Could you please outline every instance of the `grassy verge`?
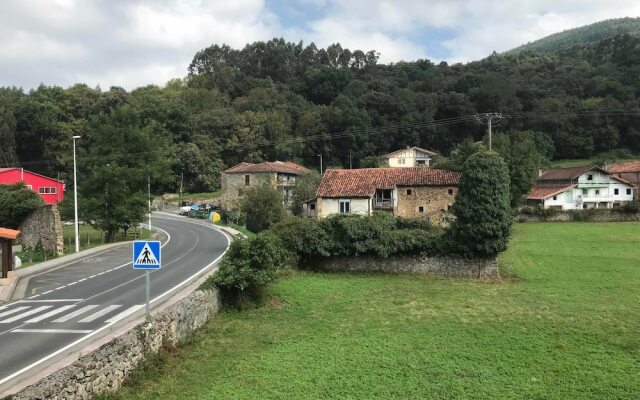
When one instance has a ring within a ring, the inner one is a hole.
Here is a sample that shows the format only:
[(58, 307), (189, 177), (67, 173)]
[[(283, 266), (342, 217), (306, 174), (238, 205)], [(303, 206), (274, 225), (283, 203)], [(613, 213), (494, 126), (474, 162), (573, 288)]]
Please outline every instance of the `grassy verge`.
[(500, 259), (506, 278), (501, 283), (419, 276), (365, 275), (296, 272), (269, 289), (267, 301), (262, 307), (240, 312), (226, 312), (215, 317), (182, 346), (151, 361), (146, 369), (140, 369), (123, 389), (105, 399), (201, 399), (432, 398), (492, 399), (497, 398), (591, 399), (640, 398), (640, 308), (637, 303), (640, 284), (640, 223), (546, 223), (516, 225), (511, 247)]
[(216, 225), (226, 226), (237, 230), (241, 232), (247, 236), (248, 238), (252, 238), (256, 236), (256, 234), (247, 229), (245, 226), (243, 226), (231, 223), (224, 223), (221, 221), (216, 223)]
[[(79, 242), (81, 251), (104, 244), (104, 233), (89, 225), (79, 225)], [(74, 226), (63, 226), (64, 254), (69, 254), (75, 251), (75, 235)], [(134, 239), (133, 232), (138, 233), (138, 239), (147, 239), (151, 237), (152, 231), (142, 228), (129, 231), (127, 237), (124, 237), (123, 233), (116, 234), (116, 242)], [(28, 262), (28, 256), (25, 252), (16, 254), (23, 260), (23, 267), (27, 267), (36, 264), (45, 260), (44, 255), (38, 252), (32, 256), (32, 262)], [(55, 258), (50, 254), (47, 259)]]

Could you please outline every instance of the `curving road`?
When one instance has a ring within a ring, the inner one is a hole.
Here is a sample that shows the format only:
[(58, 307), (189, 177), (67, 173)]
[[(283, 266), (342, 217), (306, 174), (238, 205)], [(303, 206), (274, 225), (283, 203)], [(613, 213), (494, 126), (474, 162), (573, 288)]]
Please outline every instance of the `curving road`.
[[(144, 314), (145, 288), (144, 271), (131, 269), (132, 247), (130, 243), (34, 277), (29, 280), (25, 298), (0, 307), (0, 386), (5, 387), (37, 367), (52, 361), (56, 356), (81, 343), (88, 343), (101, 332), (114, 327), (130, 316)], [(225, 234), (209, 225), (179, 217), (156, 213), (151, 224), (161, 232), (162, 248), (162, 269), (151, 272), (151, 307), (167, 299), (179, 289), (212, 268), (228, 247), (229, 239)]]

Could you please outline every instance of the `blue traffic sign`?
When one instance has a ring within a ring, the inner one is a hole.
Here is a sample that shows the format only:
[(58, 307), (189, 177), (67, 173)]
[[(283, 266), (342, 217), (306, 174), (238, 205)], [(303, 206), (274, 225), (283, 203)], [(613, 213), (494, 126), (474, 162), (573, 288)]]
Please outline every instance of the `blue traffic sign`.
[(161, 266), (161, 250), (160, 241), (133, 241), (133, 269), (159, 269)]

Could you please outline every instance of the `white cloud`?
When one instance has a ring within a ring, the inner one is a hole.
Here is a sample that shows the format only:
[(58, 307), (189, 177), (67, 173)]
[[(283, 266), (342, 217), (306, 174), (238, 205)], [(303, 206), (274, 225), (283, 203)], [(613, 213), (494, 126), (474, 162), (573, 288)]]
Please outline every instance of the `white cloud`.
[[(282, 7), (290, 11), (287, 15), (275, 15), (262, 0), (3, 0), (0, 6), (0, 85), (17, 85), (29, 88), (41, 83), (68, 86), (80, 81), (106, 88), (112, 85), (121, 85), (129, 89), (149, 83), (163, 84), (170, 78), (184, 76), (195, 52), (214, 43), (240, 48), (249, 42), (283, 36), (290, 41), (302, 40), (324, 46), (337, 42), (351, 49), (376, 50), (381, 53), (381, 62), (429, 58), (439, 62), (434, 53), (451, 62), (475, 60), (486, 56), (494, 50), (502, 51), (556, 32), (609, 18), (640, 15), (640, 3), (636, 0), (523, 0), (519, 1), (477, 0), (293, 0)], [(438, 42), (440, 49), (429, 47)]]

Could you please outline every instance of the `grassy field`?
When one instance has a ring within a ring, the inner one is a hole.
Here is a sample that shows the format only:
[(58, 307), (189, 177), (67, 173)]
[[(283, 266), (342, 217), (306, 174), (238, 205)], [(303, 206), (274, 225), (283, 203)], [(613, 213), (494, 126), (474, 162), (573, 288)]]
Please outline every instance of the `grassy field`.
[(501, 258), (504, 280), (491, 282), (419, 276), (364, 275), (316, 273), (293, 273), (270, 289), (266, 305), (253, 310), (223, 313), (210, 321), (183, 346), (166, 352), (141, 369), (121, 391), (103, 398), (112, 399), (296, 399), (334, 398), (367, 399), (377, 398), (552, 399), (640, 399), (640, 223), (543, 223), (516, 225), (511, 247)]
[(179, 194), (173, 194), (166, 197), (166, 201), (179, 201), (179, 200), (195, 202), (203, 200), (215, 199), (221, 195), (221, 190), (217, 190), (213, 192), (193, 193), (183, 193), (182, 197), (179, 196)]

